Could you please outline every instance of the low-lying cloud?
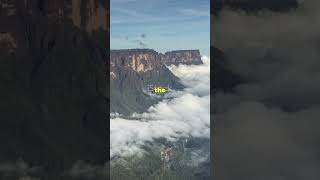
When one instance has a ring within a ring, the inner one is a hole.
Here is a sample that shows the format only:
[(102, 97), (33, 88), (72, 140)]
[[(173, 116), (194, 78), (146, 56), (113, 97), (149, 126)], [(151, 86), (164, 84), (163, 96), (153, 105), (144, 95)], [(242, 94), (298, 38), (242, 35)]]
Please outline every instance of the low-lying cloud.
[(140, 114), (133, 114), (134, 118), (138, 118), (141, 120), (129, 120), (114, 116), (110, 121), (111, 157), (130, 155), (141, 151), (140, 147), (146, 143), (144, 142), (152, 141), (156, 138), (166, 138), (170, 141), (174, 141), (181, 137), (197, 137), (210, 138), (210, 100), (209, 96), (210, 84), (209, 78), (210, 70), (210, 61), (207, 57), (203, 57), (204, 65), (193, 65), (189, 66), (183, 65), (169, 67), (172, 72), (177, 76), (180, 77), (182, 82), (187, 88), (179, 92), (173, 92), (170, 99), (166, 99), (149, 108), (147, 112)]
[(213, 104), (217, 110), (216, 118), (217, 122), (217, 138), (215, 147), (217, 147), (217, 175), (221, 179), (235, 179), (260, 180), (275, 179), (283, 180), (320, 179), (320, 162), (318, 153), (320, 149), (318, 142), (320, 138), (319, 130), (320, 126), (318, 119), (320, 107), (320, 77), (319, 71), (320, 65), (320, 22), (320, 11), (319, 1), (311, 0), (304, 0), (297, 9), (285, 12), (275, 12), (264, 10), (257, 14), (247, 14), (241, 11), (223, 10), (215, 21), (213, 31), (214, 45), (225, 53), (226, 64), (231, 71), (244, 79), (244, 83), (238, 84), (235, 88), (235, 92), (227, 94), (219, 91), (215, 96)]
[(101, 179), (105, 179), (109, 177), (109, 169), (108, 165), (110, 164), (106, 163), (104, 166), (100, 165), (96, 165), (83, 161), (76, 161), (71, 168), (67, 173), (67, 175), (73, 178), (78, 178), (89, 179), (96, 179), (94, 180)]
[(13, 162), (1, 162), (0, 165), (0, 177), (11, 178), (15, 177), (19, 177), (19, 179), (37, 179), (39, 178), (29, 176), (27, 175), (33, 174), (33, 175), (41, 172), (42, 170), (42, 168), (37, 166), (32, 166), (26, 162), (22, 159), (18, 159), (17, 161)]

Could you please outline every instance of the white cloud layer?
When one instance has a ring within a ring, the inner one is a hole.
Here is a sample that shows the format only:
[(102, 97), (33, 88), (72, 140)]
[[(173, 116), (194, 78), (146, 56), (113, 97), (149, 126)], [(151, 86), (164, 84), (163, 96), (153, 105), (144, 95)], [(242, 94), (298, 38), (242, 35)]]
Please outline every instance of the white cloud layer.
[(319, 179), (320, 174), (319, 147), (319, 115), (320, 103), (319, 99), (320, 81), (319, 75), (320, 41), (319, 1), (313, 0), (306, 0), (296, 9), (286, 12), (261, 11), (257, 14), (247, 14), (243, 12), (224, 9), (215, 21), (213, 30), (215, 46), (223, 51), (227, 68), (244, 79), (244, 82), (236, 86), (233, 93), (227, 93), (221, 92), (214, 95), (214, 105), (217, 110), (215, 115), (216, 123), (216, 160), (221, 162), (217, 174), (221, 174), (219, 179), (237, 179), (256, 180), (277, 179), (282, 180)]
[(140, 152), (140, 146), (146, 142), (151, 141), (156, 138), (166, 138), (169, 140), (173, 141), (180, 137), (189, 137), (187, 136), (210, 138), (210, 60), (207, 56), (202, 58), (204, 64), (200, 65), (192, 65), (188, 66), (184, 65), (174, 66), (170, 66), (169, 69), (177, 76), (181, 79), (181, 81), (186, 87), (183, 91), (171, 93), (168, 97), (170, 96), (175, 98), (166, 99), (149, 108), (147, 112), (140, 114), (132, 114), (135, 118), (139, 117), (140, 120), (129, 120), (121, 118), (118, 116), (113, 116), (110, 121), (111, 144), (110, 157), (129, 155)]

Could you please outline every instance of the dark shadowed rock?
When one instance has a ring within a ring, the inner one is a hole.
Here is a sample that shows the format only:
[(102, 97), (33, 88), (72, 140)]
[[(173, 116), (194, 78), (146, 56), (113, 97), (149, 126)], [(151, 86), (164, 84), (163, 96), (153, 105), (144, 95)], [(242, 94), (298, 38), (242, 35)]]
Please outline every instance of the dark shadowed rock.
[(98, 0), (39, 0), (35, 1), (27, 0), (0, 0), (0, 113), (1, 117), (0, 136), (0, 161), (14, 161), (20, 157), (32, 165), (43, 167), (43, 179), (59, 179), (63, 172), (71, 167), (77, 160), (84, 160), (92, 163), (103, 164), (108, 158), (107, 126), (109, 110), (108, 103), (108, 88), (107, 63), (109, 46), (108, 41), (108, 2)]
[(213, 71), (212, 90), (215, 91), (232, 92), (236, 86), (237, 85), (238, 85), (244, 81), (244, 79), (230, 70), (228, 66), (228, 62), (226, 58), (225, 57), (223, 52), (217, 48), (213, 46), (211, 46), (211, 50), (213, 62)]
[(212, 1), (211, 5), (212, 11), (211, 9), (211, 13), (215, 14), (219, 14), (220, 10), (226, 7), (230, 8), (234, 10), (243, 10), (248, 13), (256, 13), (261, 10), (268, 10), (281, 12), (282, 11), (287, 11), (298, 7), (298, 0), (214, 0), (216, 1)]

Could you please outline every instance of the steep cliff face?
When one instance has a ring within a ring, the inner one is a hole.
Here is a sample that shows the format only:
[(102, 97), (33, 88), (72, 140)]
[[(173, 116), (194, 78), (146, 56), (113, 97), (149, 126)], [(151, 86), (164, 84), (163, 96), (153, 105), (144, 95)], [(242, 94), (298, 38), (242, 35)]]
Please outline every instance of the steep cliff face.
[[(104, 32), (108, 31), (109, 17), (108, 10), (107, 12), (108, 6), (107, 1), (97, 0), (34, 0), (36, 1), (26, 0), (21, 1), (15, 0), (0, 0), (0, 24), (2, 25), (0, 28), (1, 32), (0, 43), (4, 41), (5, 35), (6, 34), (10, 36), (11, 42), (13, 41), (17, 42), (15, 48), (20, 45), (22, 48), (27, 45), (28, 41), (32, 40), (31, 33), (40, 33), (36, 30), (44, 30), (42, 27), (44, 23), (46, 27), (67, 24), (74, 26), (78, 30), (87, 32), (90, 36), (95, 36)], [(48, 34), (42, 34), (40, 38), (43, 42)], [(52, 27), (53, 31), (57, 27)]]
[(161, 55), (156, 51), (149, 49), (130, 49), (126, 50), (111, 50), (110, 59), (110, 65), (111, 93), (110, 91), (111, 99), (111, 112), (118, 112), (127, 115), (134, 112), (142, 112), (158, 101), (151, 98), (147, 91), (149, 86), (152, 85), (162, 87), (167, 87), (169, 86), (174, 89), (180, 89), (184, 87), (179, 83), (179, 79), (171, 73), (161, 61)]
[(134, 71), (138, 73), (144, 73), (148, 71), (150, 71), (161, 68), (162, 64), (161, 61), (160, 56), (156, 51), (148, 49), (130, 49), (126, 50), (112, 50), (110, 56), (110, 61), (111, 73), (115, 74), (118, 72), (114, 72), (120, 68), (129, 71)]
[(176, 51), (173, 51), (167, 52), (160, 58), (162, 58), (162, 62), (168, 65), (175, 64), (173, 65), (184, 64), (189, 65), (193, 64), (197, 65), (198, 64), (202, 64), (202, 62), (200, 52), (199, 50), (180, 50)]
[(88, 32), (92, 32), (97, 30), (100, 28), (104, 30), (108, 30), (108, 12), (107, 10), (108, 6), (107, 1), (99, 0), (33, 0), (1, 0), (0, 3), (1, 17), (10, 17), (15, 16), (26, 15), (30, 16), (35, 15), (47, 16), (52, 20), (71, 20), (74, 25), (80, 28), (84, 29)]
[[(61, 175), (66, 173), (77, 160), (84, 160), (93, 163), (103, 164), (108, 158), (107, 126), (106, 115), (109, 111), (108, 102), (108, 94), (109, 88), (106, 62), (109, 57), (108, 51), (109, 43), (107, 2), (99, 0), (0, 0), (0, 113), (1, 117), (0, 136), (0, 142), (3, 146), (0, 150), (0, 163), (14, 161), (21, 158), (31, 165), (39, 166), (43, 170), (39, 176), (43, 179), (63, 179)], [(64, 175), (67, 180), (71, 178)]]

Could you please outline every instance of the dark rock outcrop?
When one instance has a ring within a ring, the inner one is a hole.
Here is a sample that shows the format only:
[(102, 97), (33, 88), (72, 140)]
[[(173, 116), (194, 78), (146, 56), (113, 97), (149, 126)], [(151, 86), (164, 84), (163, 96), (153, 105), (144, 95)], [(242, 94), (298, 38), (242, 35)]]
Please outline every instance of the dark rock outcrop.
[[(0, 162), (10, 162), (21, 158), (32, 166), (40, 166), (42, 170), (39, 176), (43, 179), (70, 179), (66, 174), (73, 164), (79, 160), (83, 160), (89, 163), (102, 165), (109, 159), (107, 135), (108, 117), (105, 116), (109, 114), (108, 99), (109, 87), (107, 74), (108, 70), (107, 62), (109, 45), (108, 41), (109, 37), (108, 26), (109, 18), (107, 1), (95, 0), (10, 0), (0, 0), (0, 113), (1, 117), (0, 136)], [(0, 178), (4, 175), (0, 171)]]
[(216, 15), (220, 12), (222, 8), (228, 7), (234, 10), (242, 10), (248, 13), (256, 13), (261, 10), (268, 10), (280, 12), (283, 11), (287, 11), (298, 7), (298, 1), (296, 0), (280, 0), (282, 1), (276, 0), (258, 0), (260, 1), (254, 0), (216, 0), (211, 3), (211, 8), (212, 8), (211, 12)]
[(200, 51), (198, 50), (178, 50), (176, 51), (170, 51), (161, 56), (161, 61), (167, 65), (175, 64), (173, 65), (184, 64), (189, 65), (194, 64), (196, 65), (201, 64), (203, 63), (201, 59)]
[(223, 52), (217, 48), (213, 46), (211, 46), (211, 50), (213, 63), (213, 74), (212, 85), (212, 89), (215, 93), (217, 91), (230, 92), (234, 91), (234, 88), (238, 85), (244, 81), (244, 78), (236, 74), (229, 69), (227, 60), (225, 57)]

